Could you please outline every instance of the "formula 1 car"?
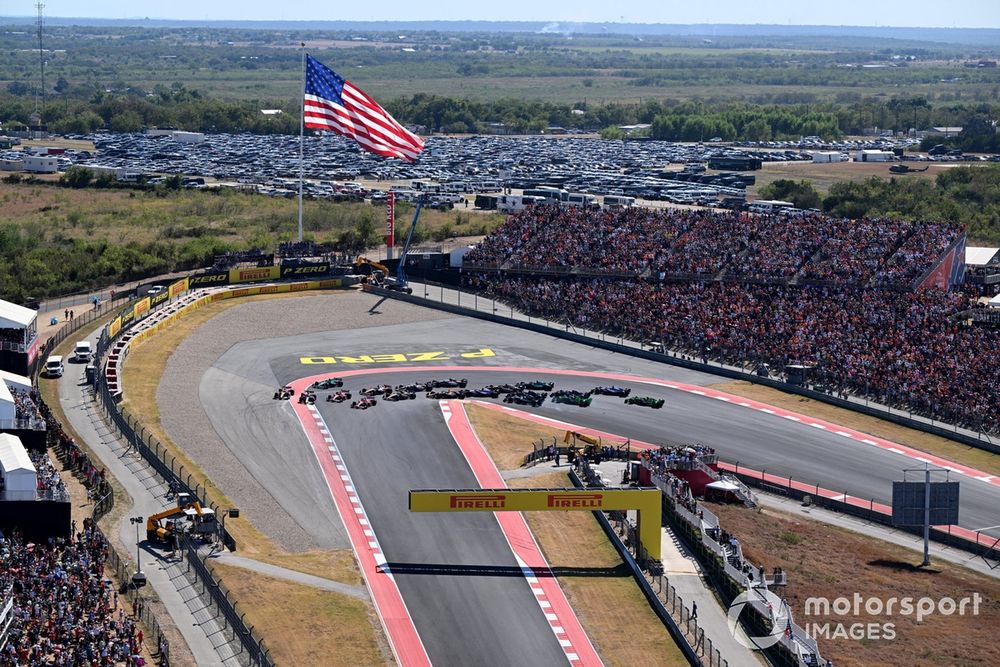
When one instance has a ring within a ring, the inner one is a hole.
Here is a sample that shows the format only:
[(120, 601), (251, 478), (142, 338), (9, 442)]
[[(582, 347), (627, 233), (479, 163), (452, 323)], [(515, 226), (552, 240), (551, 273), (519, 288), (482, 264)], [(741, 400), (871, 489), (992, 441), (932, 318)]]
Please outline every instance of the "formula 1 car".
[(351, 392), (347, 390), (340, 390), (327, 395), (326, 402), (331, 402), (340, 403), (344, 401), (352, 398)]
[(359, 409), (363, 410), (376, 405), (378, 400), (369, 397), (365, 397), (351, 403), (350, 407), (354, 409)]
[(273, 396), (273, 400), (289, 400), (291, 396), (293, 396), (295, 392), (292, 388), (286, 385), (276, 390)]
[(331, 377), (313, 383), (310, 387), (310, 389), (317, 390), (326, 390), (343, 387), (343, 381), (341, 378)]
[(635, 396), (624, 399), (626, 404), (638, 405), (655, 409), (659, 409), (663, 407), (665, 400), (647, 396)]
[(385, 395), (384, 399), (387, 401), (392, 401), (411, 400), (416, 398), (416, 394), (413, 392), (408, 392), (397, 387), (395, 390)]
[(538, 407), (543, 404), (548, 395), (547, 393), (542, 393), (529, 390), (521, 390), (514, 393), (507, 394), (503, 400), (506, 403), (513, 403)]
[(627, 397), (631, 394), (631, 389), (612, 385), (613, 386), (598, 386), (593, 391), (594, 394), (615, 396), (622, 397)]
[(509, 384), (502, 384), (500, 385), (489, 385), (485, 388), (496, 392), (498, 394), (505, 394), (512, 393), (518, 391), (518, 389), (516, 386)]
[(444, 380), (432, 380), (425, 384), (428, 389), (437, 388), (465, 388), (467, 385), (467, 379), (459, 379), (449, 378)]
[(315, 393), (307, 389), (299, 395), (298, 403), (303, 404), (308, 404), (310, 405), (315, 404), (317, 398)]
[(551, 391), (554, 386), (554, 382), (550, 382), (535, 380), (537, 381), (521, 382), (516, 384), (516, 388), (522, 390), (545, 391)]
[(432, 388), (429, 383), (415, 382), (410, 384), (400, 385), (396, 387), (396, 391), (404, 391), (417, 393), (426, 391)]
[(461, 389), (443, 389), (439, 390), (431, 390), (426, 393), (426, 397), (430, 399), (461, 399), (465, 398), (466, 394), (465, 390)]
[(573, 390), (560, 390), (551, 394), (551, 400), (555, 403), (561, 403), (573, 405), (580, 407), (590, 407), (592, 400), (590, 392), (584, 393)]
[(502, 394), (497, 389), (491, 386), (487, 386), (479, 389), (469, 389), (465, 391), (466, 397), (487, 398), (498, 398)]
[(373, 387), (369, 387), (363, 388), (360, 392), (363, 396), (370, 397), (380, 395), (386, 395), (392, 391), (392, 387), (386, 383), (381, 385), (377, 385)]

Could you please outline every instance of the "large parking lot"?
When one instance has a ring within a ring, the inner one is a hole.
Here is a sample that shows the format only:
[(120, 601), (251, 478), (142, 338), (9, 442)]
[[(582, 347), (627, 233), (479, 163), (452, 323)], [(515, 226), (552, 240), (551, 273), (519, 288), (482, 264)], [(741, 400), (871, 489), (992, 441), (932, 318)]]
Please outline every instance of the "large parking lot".
[[(571, 192), (625, 195), (645, 200), (704, 205), (722, 197), (742, 197), (754, 174), (706, 174), (701, 166), (714, 158), (751, 158), (767, 163), (809, 162), (813, 150), (853, 151), (862, 148), (890, 149), (904, 144), (885, 139), (818, 144), (814, 142), (770, 142), (766, 145), (737, 145), (714, 142), (687, 144), (640, 140), (628, 141), (572, 137), (430, 137), (418, 161), (412, 164), (378, 157), (360, 151), (352, 142), (337, 136), (306, 136), (304, 151), (305, 195), (319, 198), (351, 194), (342, 184), (353, 180), (389, 184), (420, 180), (452, 184), (447, 191), (467, 194), (534, 187), (541, 184), (556, 185)], [(299, 138), (286, 135), (206, 135), (201, 142), (185, 143), (168, 136), (98, 134), (89, 137), (95, 144), (94, 152), (70, 151), (66, 154), (75, 164), (93, 164), (150, 174), (180, 174), (197, 179), (244, 185), (274, 196), (295, 196), (299, 171)], [(187, 185), (201, 185), (198, 180), (188, 180)]]

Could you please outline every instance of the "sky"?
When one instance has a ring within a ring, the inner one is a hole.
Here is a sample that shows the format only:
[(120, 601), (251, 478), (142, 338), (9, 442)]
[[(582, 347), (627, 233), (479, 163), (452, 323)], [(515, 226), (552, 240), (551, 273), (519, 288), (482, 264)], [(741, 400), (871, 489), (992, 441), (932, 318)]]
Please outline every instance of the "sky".
[[(375, 4), (344, 2), (289, 3), (272, 0), (173, 0), (169, 2), (106, 0), (44, 0), (45, 15), (53, 17), (184, 19), (189, 20), (348, 20), (356, 21), (405, 20), (477, 20), (660, 23), (684, 24), (701, 23), (880, 26), (963, 28), (1000, 28), (1000, 0), (952, 0), (948, 2), (925, 0), (839, 0), (826, 2), (815, 0), (713, 0), (697, 2), (677, 0), (633, 0), (627, 3), (604, 0), (579, 0), (556, 2), (532, 0), (506, 0), (502, 2), (469, 2), (465, 0), (435, 0), (431, 3), (411, 0), (383, 0)], [(4, 0), (2, 14), (10, 16), (35, 16), (35, 0)]]

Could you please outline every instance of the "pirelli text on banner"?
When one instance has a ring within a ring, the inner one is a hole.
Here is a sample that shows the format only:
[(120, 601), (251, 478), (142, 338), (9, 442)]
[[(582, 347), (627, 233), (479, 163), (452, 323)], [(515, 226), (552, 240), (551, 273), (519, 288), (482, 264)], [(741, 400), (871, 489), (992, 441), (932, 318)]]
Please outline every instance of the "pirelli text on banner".
[(109, 323), (108, 328), (108, 334), (110, 338), (114, 338), (118, 333), (121, 329), (122, 325), (122, 317), (117, 317)]
[(219, 286), (228, 284), (230, 275), (228, 271), (224, 272), (213, 272), (190, 276), (187, 279), (190, 288), (214, 286)]
[(174, 298), (182, 294), (188, 290), (188, 286), (189, 278), (184, 278), (169, 285), (167, 292), (170, 298)]
[(151, 304), (151, 299), (148, 296), (135, 304), (133, 308), (133, 315), (135, 320), (141, 319), (150, 310)]
[(233, 283), (252, 282), (268, 280), (277, 280), (280, 276), (280, 270), (278, 266), (270, 266), (266, 267), (244, 268), (237, 268), (229, 270), (229, 280)]

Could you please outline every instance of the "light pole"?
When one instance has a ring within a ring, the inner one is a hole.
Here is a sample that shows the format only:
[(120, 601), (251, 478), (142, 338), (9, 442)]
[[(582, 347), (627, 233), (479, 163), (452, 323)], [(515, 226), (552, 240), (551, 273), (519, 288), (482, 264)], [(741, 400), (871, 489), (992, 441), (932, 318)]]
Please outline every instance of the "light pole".
[(141, 516), (135, 516), (129, 518), (130, 523), (136, 526), (136, 571), (132, 578), (134, 586), (138, 588), (145, 585), (146, 581), (146, 576), (142, 571), (140, 557), (140, 533), (139, 535), (140, 525), (145, 519)]

